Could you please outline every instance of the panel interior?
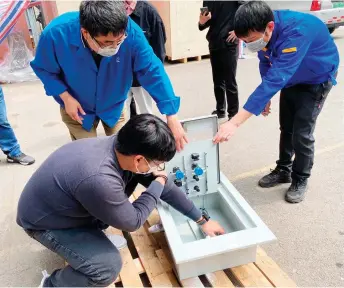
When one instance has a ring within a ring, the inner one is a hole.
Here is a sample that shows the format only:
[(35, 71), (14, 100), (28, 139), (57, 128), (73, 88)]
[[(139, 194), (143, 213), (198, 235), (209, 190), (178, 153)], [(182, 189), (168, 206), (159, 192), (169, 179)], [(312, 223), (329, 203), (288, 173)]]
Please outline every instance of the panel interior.
[[(195, 203), (195, 206), (202, 210), (203, 206), (211, 219), (217, 221), (225, 230), (226, 234), (235, 232), (254, 227), (253, 223), (250, 227), (245, 227), (243, 223), (233, 211), (233, 210), (228, 203), (223, 197), (220, 192), (217, 192), (199, 196), (189, 198)], [(171, 215), (173, 219), (183, 243), (187, 243), (203, 239), (207, 236), (203, 232), (198, 225), (188, 218), (181, 214), (177, 211), (170, 207), (171, 211)]]

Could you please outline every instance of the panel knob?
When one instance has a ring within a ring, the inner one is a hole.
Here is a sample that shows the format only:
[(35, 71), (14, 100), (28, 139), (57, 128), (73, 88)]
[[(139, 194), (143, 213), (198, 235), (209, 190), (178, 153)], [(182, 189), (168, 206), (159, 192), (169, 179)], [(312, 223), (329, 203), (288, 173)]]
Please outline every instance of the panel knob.
[(197, 192), (200, 192), (200, 190), (199, 186), (194, 186), (194, 190)]
[(178, 180), (174, 180), (174, 182), (177, 187), (181, 187), (182, 185), (182, 181)]
[(191, 156), (192, 160), (197, 161), (199, 160), (200, 155), (197, 153), (192, 153)]
[(204, 172), (202, 168), (198, 166), (194, 168), (194, 174), (198, 176), (204, 175), (203, 174)]
[(178, 180), (180, 180), (184, 178), (184, 174), (181, 170), (177, 170), (175, 173), (175, 178)]

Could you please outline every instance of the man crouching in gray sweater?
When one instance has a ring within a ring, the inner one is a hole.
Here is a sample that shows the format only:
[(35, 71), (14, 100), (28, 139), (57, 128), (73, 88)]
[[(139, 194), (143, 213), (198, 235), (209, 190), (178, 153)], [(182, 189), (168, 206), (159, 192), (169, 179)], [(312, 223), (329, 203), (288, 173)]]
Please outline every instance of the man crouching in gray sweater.
[[(114, 136), (79, 140), (65, 145), (54, 152), (48, 158), (33, 175), (25, 187), (18, 204), (17, 223), (33, 238), (66, 260), (69, 265), (62, 269), (55, 270), (51, 275), (44, 275), (41, 285), (45, 287), (75, 287), (108, 286), (116, 279), (122, 267), (122, 263), (119, 251), (102, 231), (109, 226), (131, 232), (141, 227), (157, 204), (159, 198), (166, 202), (183, 214), (196, 222), (203, 223), (202, 228), (205, 233), (211, 236), (224, 233), (223, 228), (213, 220), (204, 221), (201, 212), (194, 205), (172, 181), (168, 181), (164, 170), (165, 162), (170, 161), (176, 153), (175, 140), (168, 126), (161, 120), (153, 115), (141, 114), (132, 119)], [(148, 188), (132, 204), (128, 199), (139, 183)]]

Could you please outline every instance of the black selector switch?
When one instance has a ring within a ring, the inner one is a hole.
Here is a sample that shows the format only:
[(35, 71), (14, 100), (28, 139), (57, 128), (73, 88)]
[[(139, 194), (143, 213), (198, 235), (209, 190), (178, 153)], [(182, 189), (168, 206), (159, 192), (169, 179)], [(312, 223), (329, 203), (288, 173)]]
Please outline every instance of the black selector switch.
[(181, 187), (182, 185), (182, 181), (180, 180), (174, 180), (174, 182), (177, 187)]
[(173, 169), (173, 173), (176, 173), (179, 169), (180, 171), (179, 167), (174, 167)]
[(199, 177), (196, 175), (194, 175), (193, 178), (194, 180), (199, 181)]
[(198, 164), (194, 163), (193, 162), (192, 167), (193, 171), (197, 166), (198, 168)]
[(199, 155), (198, 153), (192, 153), (191, 156), (192, 160), (197, 161), (198, 161), (200, 156)]
[(196, 192), (200, 192), (200, 190), (199, 186), (195, 186), (194, 189)]

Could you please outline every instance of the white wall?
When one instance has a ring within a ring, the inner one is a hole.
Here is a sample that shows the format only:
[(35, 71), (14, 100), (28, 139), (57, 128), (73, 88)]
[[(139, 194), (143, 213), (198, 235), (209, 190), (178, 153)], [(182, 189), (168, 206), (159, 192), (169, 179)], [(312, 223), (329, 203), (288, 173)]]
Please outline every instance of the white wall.
[(79, 10), (79, 6), (81, 1), (77, 0), (72, 1), (70, 0), (57, 0), (56, 3), (57, 8), (58, 12), (59, 15), (64, 13), (66, 12), (77, 11)]

